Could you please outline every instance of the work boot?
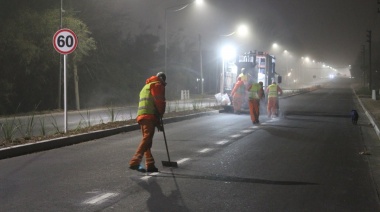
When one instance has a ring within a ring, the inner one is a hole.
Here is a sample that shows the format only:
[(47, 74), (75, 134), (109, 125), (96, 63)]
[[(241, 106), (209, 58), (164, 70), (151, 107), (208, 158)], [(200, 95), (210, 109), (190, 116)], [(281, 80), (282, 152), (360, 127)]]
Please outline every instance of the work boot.
[(149, 169), (148, 167), (146, 171), (149, 172), (159, 172), (158, 168), (154, 167), (149, 167)]
[(146, 172), (145, 168), (143, 166), (139, 165), (133, 165), (129, 167), (129, 169), (136, 170), (140, 172)]

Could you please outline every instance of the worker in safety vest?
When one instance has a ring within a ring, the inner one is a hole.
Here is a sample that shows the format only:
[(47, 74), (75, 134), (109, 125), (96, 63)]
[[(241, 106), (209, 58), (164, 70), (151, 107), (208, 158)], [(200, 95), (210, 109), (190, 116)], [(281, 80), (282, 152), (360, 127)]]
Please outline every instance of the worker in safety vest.
[(246, 88), (243, 82), (239, 76), (238, 79), (234, 86), (234, 87), (232, 90), (231, 95), (233, 99), (233, 103), (234, 113), (240, 114), (242, 105), (245, 97), (246, 92)]
[[(146, 80), (146, 85), (142, 89), (140, 93), (140, 97), (136, 121), (140, 124), (142, 135), (142, 139), (134, 155), (129, 163), (130, 169), (137, 170), (143, 172), (158, 172), (158, 170), (155, 166), (155, 162), (153, 157), (151, 153), (152, 142), (156, 126), (159, 131), (163, 131), (163, 127), (161, 121), (162, 117), (165, 112), (166, 106), (165, 92), (166, 80), (166, 76), (163, 72), (159, 72), (156, 76), (152, 76)], [(146, 171), (140, 164), (142, 159), (145, 155), (145, 159)]]
[(254, 82), (248, 87), (249, 95), (249, 106), (251, 119), (253, 124), (259, 124), (259, 119), (260, 109), (259, 111), (260, 105), (260, 100), (262, 97), (264, 92), (262, 86), (258, 83)]
[(244, 85), (248, 86), (248, 74), (246, 69), (244, 68), (242, 68), (241, 72), (238, 77), (238, 78), (242, 79), (241, 80), (244, 84)]
[(267, 110), (268, 119), (272, 117), (272, 115), (278, 115), (278, 97), (280, 94), (281, 96), (283, 92), (282, 89), (275, 83), (277, 82), (273, 82), (272, 84), (267, 87), (266, 91), (268, 99)]

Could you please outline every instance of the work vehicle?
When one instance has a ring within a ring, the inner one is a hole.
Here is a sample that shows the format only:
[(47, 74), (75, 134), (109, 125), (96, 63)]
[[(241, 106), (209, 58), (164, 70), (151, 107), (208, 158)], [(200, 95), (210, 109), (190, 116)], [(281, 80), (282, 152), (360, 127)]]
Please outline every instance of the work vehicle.
[[(250, 51), (238, 56), (233, 60), (227, 61), (223, 61), (223, 63), (220, 80), (220, 93), (215, 96), (221, 104), (226, 110), (230, 111), (232, 108), (232, 98), (230, 95), (235, 83), (236, 83), (238, 77), (240, 77), (247, 86), (252, 83), (257, 82), (263, 82), (263, 87), (264, 89), (274, 81), (281, 84), (282, 77), (276, 73), (275, 69), (276, 63), (276, 59), (274, 56), (262, 51)], [(247, 98), (244, 104), (243, 102), (243, 109), (248, 109)], [(229, 99), (226, 99), (228, 95)]]

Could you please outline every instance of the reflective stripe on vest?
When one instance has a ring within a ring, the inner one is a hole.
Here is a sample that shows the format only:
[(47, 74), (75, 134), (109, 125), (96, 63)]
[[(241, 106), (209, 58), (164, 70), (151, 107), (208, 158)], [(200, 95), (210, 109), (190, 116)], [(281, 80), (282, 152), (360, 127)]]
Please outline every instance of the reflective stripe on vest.
[(138, 111), (137, 116), (145, 114), (155, 114), (156, 111), (154, 103), (154, 99), (150, 91), (150, 86), (155, 83), (158, 83), (156, 82), (152, 82), (150, 83), (145, 85), (142, 89), (140, 93), (140, 97)]
[(273, 84), (269, 86), (268, 89), (269, 89), (268, 92), (268, 97), (276, 97), (278, 96), (277, 85)]
[(250, 93), (249, 98), (254, 99), (259, 99), (259, 93), (260, 87), (261, 87), (259, 83), (255, 83), (253, 84), (252, 85), (250, 91)]

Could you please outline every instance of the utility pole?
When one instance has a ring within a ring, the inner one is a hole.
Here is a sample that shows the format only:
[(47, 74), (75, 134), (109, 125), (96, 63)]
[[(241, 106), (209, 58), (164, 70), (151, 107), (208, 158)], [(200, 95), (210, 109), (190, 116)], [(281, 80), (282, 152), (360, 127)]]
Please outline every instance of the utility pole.
[(363, 49), (362, 50), (362, 68), (363, 82), (363, 86), (366, 86), (367, 78), (365, 62), (366, 61), (365, 58), (365, 45), (362, 45)]
[[(60, 54), (60, 59), (59, 74), (58, 91), (58, 109), (61, 109), (61, 96), (62, 90), (61, 92), (62, 86), (62, 54)], [(63, 20), (62, 16), (63, 8), (63, 0), (61, 0), (60, 17), (60, 28), (61, 30), (63, 26), (62, 25)]]
[(201, 34), (199, 34), (199, 45), (200, 61), (200, 73), (201, 77), (200, 75), (201, 80), (200, 78), (201, 86), (201, 93), (203, 96), (204, 92), (204, 80), (203, 71), (202, 56), (202, 44), (201, 40), (202, 42)]
[(371, 92), (372, 90), (372, 76), (371, 61), (371, 30), (367, 30), (367, 39), (368, 37), (367, 41), (369, 45), (369, 70), (368, 69), (369, 73), (369, 88)]

